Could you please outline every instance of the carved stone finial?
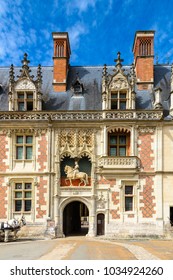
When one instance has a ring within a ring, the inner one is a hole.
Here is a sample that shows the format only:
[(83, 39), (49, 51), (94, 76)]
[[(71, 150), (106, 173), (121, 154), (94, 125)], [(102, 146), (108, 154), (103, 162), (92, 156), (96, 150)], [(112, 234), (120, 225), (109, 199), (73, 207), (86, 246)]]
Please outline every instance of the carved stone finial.
[(14, 81), (14, 77), (15, 79), (14, 74), (14, 67), (12, 63), (10, 69), (9, 74), (10, 82), (13, 83)]
[(39, 63), (37, 70), (37, 81), (41, 83), (42, 83), (42, 75), (41, 66)]
[(132, 90), (135, 91), (135, 78), (136, 80), (135, 67), (133, 63), (132, 64), (130, 71), (131, 69), (130, 73), (131, 79)]
[(23, 67), (29, 66), (27, 65), (31, 62), (26, 58), (28, 57), (27, 53), (24, 53), (24, 57), (22, 61), (21, 61), (23, 65)]
[(122, 62), (125, 60), (121, 59), (121, 54), (119, 51), (117, 54), (117, 59), (114, 60), (115, 63), (116, 61), (116, 69), (121, 69), (122, 67), (121, 61)]
[(31, 62), (27, 59), (28, 56), (26, 52), (24, 55), (24, 57), (22, 61), (21, 60), (22, 64), (22, 69), (20, 71), (21, 75), (20, 73), (20, 76), (16, 76), (19, 78), (28, 77), (31, 79), (35, 78), (33, 77), (35, 76), (30, 76), (30, 74), (29, 74), (31, 71), (29, 68), (28, 64)]
[(163, 108), (161, 99), (161, 95), (162, 89), (159, 87), (154, 89), (155, 95), (155, 99), (154, 108), (157, 109), (162, 109)]
[(106, 66), (108, 65), (104, 64), (102, 75), (103, 78), (107, 78), (107, 67)]

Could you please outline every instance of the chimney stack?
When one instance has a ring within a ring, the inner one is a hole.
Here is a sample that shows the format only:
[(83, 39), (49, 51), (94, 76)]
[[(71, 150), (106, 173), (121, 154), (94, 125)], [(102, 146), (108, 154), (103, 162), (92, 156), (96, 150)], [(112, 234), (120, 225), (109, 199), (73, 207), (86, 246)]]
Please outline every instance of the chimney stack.
[(70, 55), (71, 53), (69, 40), (68, 33), (66, 32), (54, 32), (52, 33), (54, 45), (53, 67), (53, 83), (54, 91), (57, 92), (62, 92), (66, 91), (67, 75), (68, 75), (69, 63)]
[(153, 87), (154, 79), (154, 35), (155, 31), (137, 31), (135, 35), (133, 46), (134, 60), (134, 62), (136, 73), (137, 82), (138, 90), (145, 90), (150, 89)]

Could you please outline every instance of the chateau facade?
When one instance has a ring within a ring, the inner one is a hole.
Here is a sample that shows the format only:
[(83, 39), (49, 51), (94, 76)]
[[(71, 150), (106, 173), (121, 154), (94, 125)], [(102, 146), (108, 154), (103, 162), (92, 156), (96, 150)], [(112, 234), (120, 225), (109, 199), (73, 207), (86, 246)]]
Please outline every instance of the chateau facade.
[(31, 67), (26, 53), (20, 66), (0, 67), (0, 221), (4, 221), (24, 214), (27, 222), (25, 233), (29, 235), (46, 233), (57, 237), (61, 237), (73, 234), (86, 234), (90, 236), (104, 235), (117, 237), (150, 236), (171, 236), (173, 220), (173, 66), (167, 65), (154, 64), (154, 31), (136, 31), (133, 47), (134, 61), (130, 66), (124, 65), (119, 52), (113, 66), (70, 66), (70, 44), (67, 32), (53, 32), (53, 67)]

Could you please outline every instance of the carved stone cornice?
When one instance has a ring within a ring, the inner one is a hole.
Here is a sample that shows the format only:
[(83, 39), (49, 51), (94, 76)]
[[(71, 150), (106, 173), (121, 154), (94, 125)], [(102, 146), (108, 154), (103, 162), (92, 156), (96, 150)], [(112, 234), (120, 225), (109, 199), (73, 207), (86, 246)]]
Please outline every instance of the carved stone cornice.
[(14, 134), (32, 134), (36, 136), (40, 136), (42, 134), (46, 133), (46, 129), (34, 128), (11, 128), (7, 129), (3, 129), (3, 133), (7, 135), (9, 137), (10, 137)]

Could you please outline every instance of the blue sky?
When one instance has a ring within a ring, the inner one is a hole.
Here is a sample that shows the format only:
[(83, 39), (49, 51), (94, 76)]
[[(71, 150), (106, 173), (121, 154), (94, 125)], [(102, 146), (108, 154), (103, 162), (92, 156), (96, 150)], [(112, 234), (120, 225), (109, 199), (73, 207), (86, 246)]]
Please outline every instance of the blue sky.
[(34, 66), (40, 64), (44, 66), (52, 65), (53, 47), (52, 36), (52, 32), (67, 31), (69, 33), (72, 55), (71, 53), (70, 65), (102, 65), (105, 63), (112, 66), (119, 50), (121, 52), (121, 56), (124, 60), (123, 65), (130, 65), (133, 61), (132, 47), (135, 33), (138, 30), (155, 30), (155, 57), (158, 57), (158, 63), (173, 63), (173, 0), (99, 0), (12, 0), (0, 0), (0, 66), (8, 66), (12, 63), (17, 66), (21, 66), (21, 60), (25, 52), (28, 53), (30, 64)]

